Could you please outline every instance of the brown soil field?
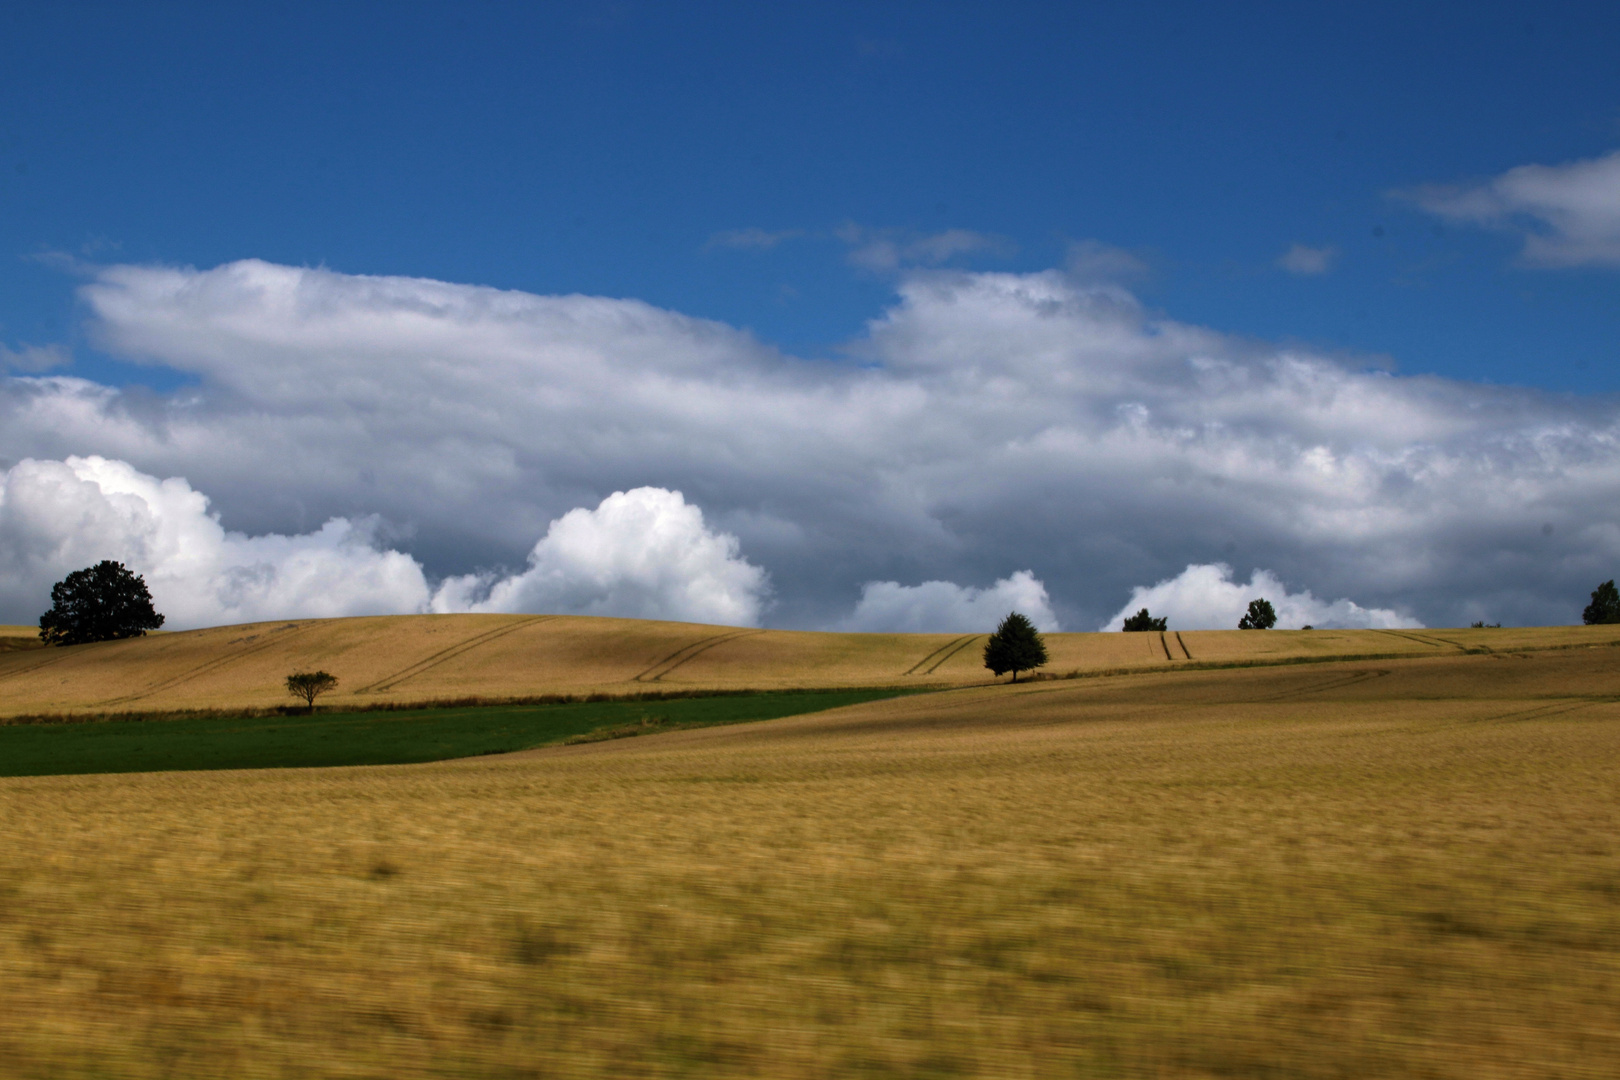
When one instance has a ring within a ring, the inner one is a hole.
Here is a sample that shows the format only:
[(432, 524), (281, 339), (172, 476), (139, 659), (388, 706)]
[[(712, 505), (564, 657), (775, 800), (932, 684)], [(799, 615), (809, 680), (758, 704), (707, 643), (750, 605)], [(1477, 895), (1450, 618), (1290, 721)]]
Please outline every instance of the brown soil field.
[(1, 779), (0, 1072), (9, 1078), (868, 1077), (1610, 1078), (1620, 1066), (1620, 647), (1212, 670), (1173, 668), (1117, 677), (966, 688), (770, 722), (423, 766)]
[[(213, 628), (67, 648), (0, 650), (0, 717), (59, 713), (84, 714), (276, 707), (288, 703), (283, 680), (293, 671), (323, 669), (341, 680), (322, 705), (338, 708), (478, 698), (497, 700), (556, 694), (622, 694), (716, 690), (913, 685), (966, 685), (988, 681), (982, 662), (984, 635), (839, 634), (766, 630), (620, 619), (521, 615), (444, 615), (305, 620)], [(1599, 626), (1437, 631), (1214, 631), (1051, 634), (1047, 638), (1053, 674), (1363, 656), (1418, 656), (1565, 647), (1620, 640), (1620, 628)], [(22, 626), (11, 640), (26, 644), (34, 631)]]

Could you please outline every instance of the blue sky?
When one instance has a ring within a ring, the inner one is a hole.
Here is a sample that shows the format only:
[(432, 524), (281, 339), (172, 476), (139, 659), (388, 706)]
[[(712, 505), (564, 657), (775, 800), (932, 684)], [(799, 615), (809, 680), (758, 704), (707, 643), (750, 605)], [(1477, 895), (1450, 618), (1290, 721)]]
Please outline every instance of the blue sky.
[(1014, 605), (1071, 630), (1112, 624), (1126, 605), (1150, 601), (1182, 627), (1219, 624), (1261, 589), (1295, 622), (1384, 625), (1567, 621), (1596, 583), (1620, 572), (1620, 9), (1613, 5), (622, 4), (8, 5), (0, 17), (0, 620), (29, 620), (61, 573), (106, 556), (143, 568), (176, 625), (368, 611), (566, 610), (803, 627), (969, 630)]
[[(849, 265), (839, 226), (925, 234), (960, 228), (1002, 238), (998, 248), (955, 256), (952, 265), (1027, 271), (1063, 264), (1068, 243), (1093, 240), (1130, 250), (1147, 264), (1138, 293), (1175, 317), (1245, 334), (1388, 358), (1401, 370), (1587, 392), (1619, 389), (1620, 296), (1613, 269), (1524, 270), (1513, 266), (1514, 237), (1436, 221), (1390, 192), (1600, 155), (1620, 145), (1620, 10), (1613, 5), (1194, 5), (963, 4), (613, 5), (9, 5), (0, 28), (9, 76), (0, 103), (0, 335), (11, 345), (76, 340), (72, 280), (28, 256), (55, 251), (87, 259), (209, 266), (246, 256), (367, 274), (404, 274), (533, 291), (628, 297), (754, 329), (767, 340), (813, 356), (846, 341), (892, 297), (889, 279)], [(1295, 243), (1338, 250), (1329, 273), (1300, 277), (1279, 270), (1275, 259)], [(741, 228), (804, 234), (766, 251), (711, 246), (714, 235)], [(76, 341), (84, 371), (121, 379)]]

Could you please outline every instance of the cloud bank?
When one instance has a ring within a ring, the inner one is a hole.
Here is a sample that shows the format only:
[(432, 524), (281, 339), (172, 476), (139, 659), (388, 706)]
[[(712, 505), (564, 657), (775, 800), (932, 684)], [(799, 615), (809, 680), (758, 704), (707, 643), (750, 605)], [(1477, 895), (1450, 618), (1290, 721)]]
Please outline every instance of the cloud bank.
[(1427, 186), (1406, 194), (1421, 207), (1446, 219), (1517, 231), (1523, 236), (1522, 261), (1538, 267), (1620, 266), (1620, 150), (1603, 157), (1554, 166), (1530, 165), (1516, 167), (1484, 183), (1460, 186)]
[(179, 629), (282, 618), (462, 611), (555, 612), (756, 625), (768, 590), (765, 574), (739, 556), (736, 538), (708, 530), (699, 509), (686, 504), (680, 493), (650, 487), (612, 494), (593, 510), (578, 507), (554, 521), (530, 554), (528, 570), (515, 575), (473, 574), (448, 578), (434, 590), (416, 559), (380, 544), (375, 521), (332, 518), (311, 534), (249, 536), (223, 529), (204, 495), (179, 478), (160, 480), (117, 460), (71, 457), (64, 461), (25, 460), (0, 475), (0, 602), (16, 621), (33, 621), (48, 605), (50, 586), (68, 573), (109, 557), (144, 576), (169, 629)]
[[(841, 626), (876, 582), (986, 584), (1022, 567), (1046, 589), (1054, 621), (1099, 626), (1141, 583), (1166, 580), (1192, 564), (1263, 566), (1292, 587), (1440, 625), (1573, 621), (1594, 584), (1620, 572), (1620, 419), (1616, 402), (1385, 373), (1176, 321), (1146, 310), (1127, 289), (1054, 271), (1026, 274), (910, 270), (896, 278), (897, 299), (842, 351), (825, 360), (787, 356), (738, 329), (629, 300), (536, 295), (412, 278), (371, 277), (245, 261), (208, 269), (108, 266), (81, 289), (91, 338), (108, 353), (186, 376), (173, 393), (113, 389), (58, 371), (0, 377), (0, 467), (98, 456), (150, 477), (183, 477), (225, 536), (307, 538), (340, 521), (351, 558), (409, 555), (427, 583), (474, 577), (460, 596), (469, 605), (543, 593), (554, 569), (572, 565), (587, 582), (591, 563), (548, 530), (572, 511), (647, 487), (682, 493), (713, 535), (736, 537), (737, 548), (696, 545), (692, 565), (717, 568), (700, 593), (720, 608), (783, 626)], [(33, 621), (49, 599), (35, 580), (0, 585), (0, 620)], [(642, 583), (544, 593), (603, 610), (649, 585)], [(770, 607), (738, 565), (770, 572)], [(480, 568), (523, 565), (510, 587)], [(70, 514), (51, 527), (63, 545), (76, 528)], [(631, 559), (604, 540), (603, 559)]]
[(283, 618), (414, 612), (425, 608), (429, 593), (420, 565), (408, 555), (375, 544), (374, 522), (332, 518), (312, 533), (296, 536), (274, 534), (251, 537), (224, 529), (208, 511), (208, 499), (179, 478), (160, 480), (121, 462), (93, 456), (56, 461), (24, 460), (0, 475), (0, 602), (13, 622), (33, 622), (49, 605), (50, 586), (70, 572), (106, 559), (118, 560), (144, 576), (169, 629)]
[(1101, 630), (1120, 630), (1125, 618), (1146, 607), (1154, 617), (1167, 617), (1171, 629), (1236, 629), (1251, 600), (1266, 598), (1277, 612), (1279, 629), (1297, 629), (1302, 627), (1374, 629), (1421, 628), (1423, 623), (1388, 609), (1363, 607), (1345, 598), (1329, 602), (1318, 600), (1307, 590), (1291, 594), (1271, 571), (1255, 570), (1247, 584), (1233, 582), (1231, 567), (1224, 564), (1190, 565), (1175, 577), (1148, 587), (1137, 586), (1125, 606), (1102, 626)]

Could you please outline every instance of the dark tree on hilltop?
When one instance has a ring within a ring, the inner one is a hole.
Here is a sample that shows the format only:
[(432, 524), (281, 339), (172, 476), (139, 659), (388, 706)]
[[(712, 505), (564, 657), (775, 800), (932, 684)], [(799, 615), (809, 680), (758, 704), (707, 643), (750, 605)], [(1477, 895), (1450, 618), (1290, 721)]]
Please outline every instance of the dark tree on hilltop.
[(1591, 603), (1583, 610), (1583, 620), (1586, 625), (1620, 623), (1620, 591), (1616, 587), (1615, 581), (1612, 579), (1601, 584), (1591, 595)]
[(140, 636), (163, 625), (164, 616), (155, 612), (150, 593), (142, 577), (131, 572), (122, 563), (105, 560), (94, 566), (71, 573), (51, 588), (52, 607), (39, 618), (40, 636), (45, 644), (63, 646)]
[(1020, 613), (1011, 612), (1000, 624), (995, 632), (990, 635), (984, 650), (984, 666), (997, 676), (1010, 671), (1015, 682), (1020, 671), (1031, 670), (1047, 663), (1048, 658), (1042, 637), (1029, 620)]
[(1276, 624), (1277, 618), (1274, 608), (1269, 601), (1262, 598), (1254, 600), (1249, 603), (1247, 613), (1239, 620), (1238, 629), (1243, 630), (1265, 630), (1273, 628)]
[(1153, 631), (1167, 631), (1167, 618), (1155, 618), (1150, 615), (1147, 608), (1143, 608), (1136, 614), (1126, 618), (1123, 623), (1122, 630), (1128, 632)]
[(313, 713), (315, 700), (318, 696), (336, 688), (338, 682), (337, 678), (323, 671), (290, 674), (286, 679), (286, 688), (290, 695), (304, 699), (310, 712)]

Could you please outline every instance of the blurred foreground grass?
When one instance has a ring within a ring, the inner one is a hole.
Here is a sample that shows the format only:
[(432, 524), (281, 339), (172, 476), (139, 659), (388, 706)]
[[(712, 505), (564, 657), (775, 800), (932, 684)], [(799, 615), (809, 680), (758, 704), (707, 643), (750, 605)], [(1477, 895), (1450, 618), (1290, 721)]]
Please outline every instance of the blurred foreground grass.
[(34, 778), (1, 781), (0, 1072), (25, 1078), (400, 1077), (1612, 1077), (1620, 1070), (1620, 653), (1604, 649), (1529, 659), (1495, 657), (1174, 674), (956, 691), (785, 720), (468, 761), (386, 768)]

